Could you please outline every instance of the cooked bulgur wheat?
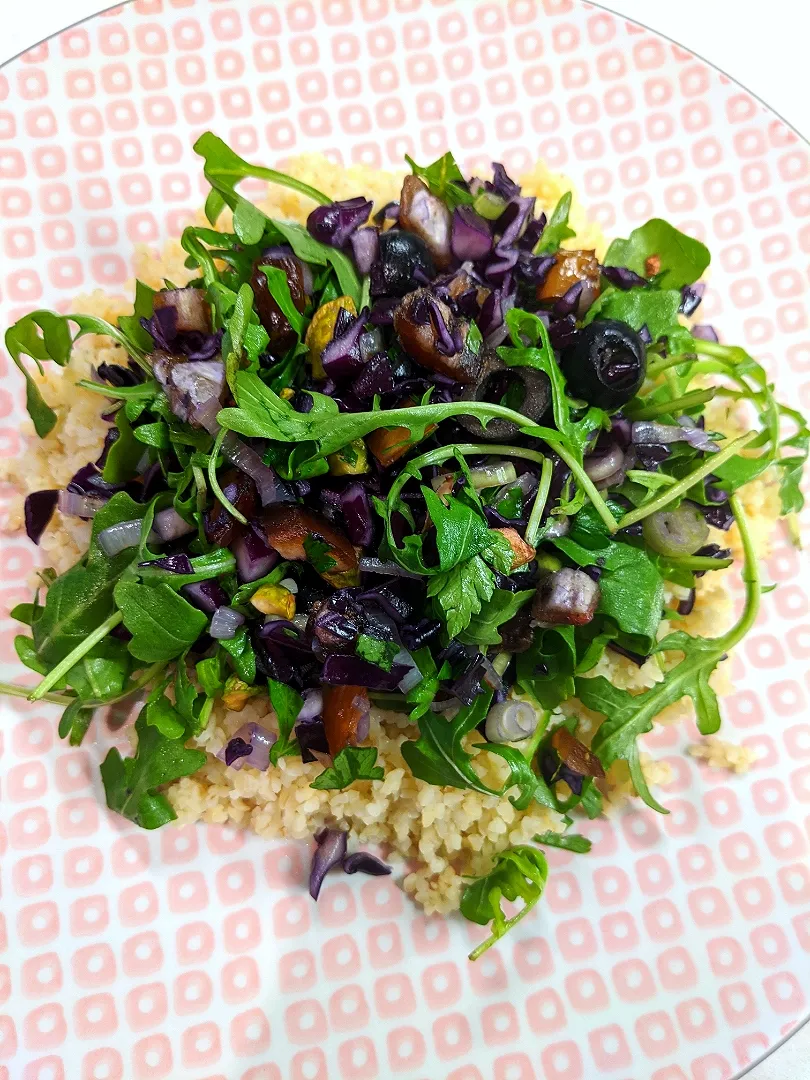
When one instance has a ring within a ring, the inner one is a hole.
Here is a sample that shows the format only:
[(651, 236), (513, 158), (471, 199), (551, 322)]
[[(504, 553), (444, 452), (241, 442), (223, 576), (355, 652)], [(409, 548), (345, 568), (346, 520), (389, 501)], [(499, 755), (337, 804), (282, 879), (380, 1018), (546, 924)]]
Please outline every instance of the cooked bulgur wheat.
[[(370, 736), (386, 774), (382, 781), (361, 782), (341, 791), (316, 791), (309, 786), (322, 767), (286, 756), (270, 771), (232, 770), (212, 756), (200, 773), (177, 782), (167, 792), (181, 824), (198, 820), (247, 826), (263, 836), (306, 839), (327, 823), (347, 827), (354, 844), (380, 844), (395, 862), (408, 861), (403, 887), (429, 913), (457, 909), (464, 877), (489, 871), (492, 855), (511, 844), (530, 841), (535, 833), (562, 827), (558, 817), (538, 806), (519, 813), (508, 800), (450, 788), (437, 788), (412, 777), (403, 760), (400, 745), (416, 733), (402, 714), (372, 710)], [(23, 457), (3, 464), (1, 475), (21, 493), (64, 486), (77, 469), (100, 453), (105, 431), (97, 396), (76, 388), (73, 382), (89, 374), (92, 366), (121, 359), (121, 349), (93, 335), (78, 342), (69, 372), (50, 366), (44, 378), (45, 395), (59, 413), (59, 422), (47, 439), (28, 438)], [(286, 164), (289, 172), (339, 199), (363, 191), (379, 206), (397, 198), (402, 176), (357, 166), (344, 169), (317, 155), (305, 155)], [(693, 614), (680, 622), (690, 633), (714, 636), (731, 624), (733, 601), (728, 585), (738, 571), (733, 567), (700, 578)], [(57, 514), (40, 544), (44, 562), (61, 573), (81, 556), (89, 540), (89, 525)], [(764, 556), (779, 507), (776, 483), (766, 475), (743, 489), (742, 499), (760, 557)], [(197, 743), (214, 755), (243, 723), (254, 720), (275, 726), (268, 700), (261, 697), (236, 714), (219, 707)], [(172, 240), (160, 255), (140, 246), (135, 255), (136, 276), (157, 289), (166, 277), (179, 285), (190, 278), (178, 240)], [(642, 691), (663, 678), (658, 658), (652, 658), (640, 667), (608, 650), (593, 671), (622, 688)], [(751, 751), (714, 737), (690, 748), (690, 753), (714, 767), (745, 771), (756, 757)], [(535, 194), (541, 207), (548, 212), (571, 184), (540, 163), (521, 179), (524, 194)], [(132, 310), (130, 301), (98, 291), (76, 299), (72, 309), (112, 320)], [(309, 208), (305, 199), (285, 189), (273, 188), (259, 205), (273, 216), (304, 221)], [(578, 235), (567, 245), (604, 252), (606, 243), (599, 227), (589, 221), (575, 195), (570, 220)], [(717, 399), (707, 406), (707, 426), (734, 435), (742, 429), (727, 399)], [(619, 762), (608, 772), (607, 805), (617, 805), (633, 794), (626, 766)], [(478, 754), (475, 763), (486, 783), (494, 787), (503, 783), (505, 765), (493, 755)], [(670, 767), (642, 755), (644, 772), (649, 784), (667, 783)], [(691, 715), (691, 701), (685, 699), (662, 712), (657, 723), (674, 724)], [(567, 701), (560, 711), (582, 717), (586, 741), (598, 718), (575, 701)], [(13, 502), (4, 530), (14, 533), (23, 527), (22, 495)], [(711, 681), (720, 694), (729, 692), (730, 664), (723, 664)], [(735, 527), (730, 533), (712, 536), (731, 546), (737, 560), (742, 556)], [(670, 632), (670, 623), (661, 622), (659, 638)], [(678, 601), (674, 590), (666, 599)]]

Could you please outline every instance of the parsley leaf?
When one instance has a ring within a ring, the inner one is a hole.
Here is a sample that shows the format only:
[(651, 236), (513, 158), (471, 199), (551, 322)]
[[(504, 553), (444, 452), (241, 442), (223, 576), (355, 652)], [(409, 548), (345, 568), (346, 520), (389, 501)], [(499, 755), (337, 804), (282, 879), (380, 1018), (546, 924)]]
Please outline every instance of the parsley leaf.
[(489, 600), (495, 590), (495, 578), (493, 572), (480, 555), (476, 555), (467, 561), (432, 577), (428, 585), (428, 596), (434, 597), (445, 619), (448, 636), (452, 639), (458, 636), (469, 624), (473, 616), (480, 613), (485, 602)]
[[(655, 277), (661, 288), (677, 290), (698, 280), (710, 263), (710, 253), (703, 243), (681, 232), (663, 219), (652, 219), (631, 233), (628, 239), (613, 239), (605, 257), (605, 265), (627, 267), (643, 277)], [(647, 261), (654, 258), (660, 261), (660, 267), (650, 272)]]
[(331, 550), (330, 546), (319, 534), (311, 533), (304, 538), (303, 546), (307, 560), (318, 574), (327, 573), (337, 565), (335, 558), (330, 554)]
[(422, 676), (421, 682), (415, 685), (406, 695), (406, 701), (414, 706), (410, 714), (410, 718), (413, 723), (429, 709), (430, 704), (434, 699), (442, 681), (449, 678), (451, 674), (451, 667), (448, 661), (443, 662), (440, 669), (437, 668), (429, 647), (423, 647), (412, 654)]
[(419, 166), (406, 154), (405, 159), (411, 167), (413, 173), (425, 182), (432, 194), (444, 200), (451, 210), (461, 205), (471, 205), (474, 201), (474, 197), (467, 188), (465, 179), (458, 166), (451, 152), (447, 151), (441, 158), (427, 166)]
[(175, 780), (192, 774), (204, 765), (207, 757), (204, 751), (186, 748), (180, 738), (167, 738), (157, 727), (148, 725), (145, 708), (141, 712), (135, 724), (138, 741), (135, 756), (123, 758), (117, 748), (111, 748), (100, 768), (108, 808), (146, 829), (155, 829), (176, 818), (168, 799), (155, 790)]
[[(542, 852), (527, 845), (517, 845), (496, 855), (493, 869), (486, 875), (466, 886), (462, 894), (460, 906), (461, 914), (467, 919), (480, 925), (492, 924), (491, 936), (473, 950), (468, 959), (476, 960), (490, 947), (498, 941), (536, 905), (543, 893), (548, 875), (548, 863)], [(501, 906), (503, 899), (510, 901), (523, 900), (524, 905), (517, 914), (507, 919)]]
[(541, 236), (539, 241), (534, 250), (534, 254), (539, 255), (556, 253), (564, 240), (574, 237), (577, 233), (568, 225), (568, 220), (572, 202), (572, 192), (567, 192), (560, 199), (551, 214)]
[(356, 654), (364, 660), (381, 668), (386, 671), (391, 671), (394, 658), (401, 649), (396, 642), (383, 640), (364, 634), (359, 634), (356, 645)]
[(346, 747), (335, 755), (332, 766), (327, 768), (309, 785), (318, 790), (336, 790), (345, 788), (357, 780), (382, 780), (384, 776), (384, 769), (376, 764), (378, 752), (376, 747)]
[(559, 833), (552, 831), (547, 831), (533, 837), (534, 842), (543, 845), (562, 849), (581, 854), (587, 853), (591, 850), (592, 844), (589, 838), (574, 834)]
[(268, 691), (272, 707), (276, 714), (279, 730), (279, 737), (270, 750), (270, 762), (275, 765), (281, 757), (298, 753), (298, 745), (297, 740), (291, 737), (298, 716), (303, 706), (303, 698), (291, 686), (276, 680), (268, 679)]

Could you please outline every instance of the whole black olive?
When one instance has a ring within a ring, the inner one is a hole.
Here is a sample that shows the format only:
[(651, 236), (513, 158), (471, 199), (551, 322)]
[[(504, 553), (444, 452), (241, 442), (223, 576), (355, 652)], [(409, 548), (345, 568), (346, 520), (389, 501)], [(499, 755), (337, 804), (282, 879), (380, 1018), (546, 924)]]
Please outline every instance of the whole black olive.
[(640, 388), (646, 375), (646, 346), (637, 333), (626, 323), (614, 320), (596, 320), (577, 333), (573, 343), (562, 352), (560, 363), (571, 396), (583, 399), (590, 404), (606, 410), (615, 410), (628, 402)]
[[(492, 350), (486, 350), (482, 375), (476, 385), (466, 388), (461, 400), (501, 404), (525, 415), (538, 424), (549, 409), (551, 402), (551, 389), (549, 379), (545, 373), (535, 368), (523, 367), (507, 368)], [(476, 416), (458, 416), (458, 422), (475, 438), (487, 441), (507, 441), (515, 438), (519, 433), (518, 425), (508, 420), (498, 417), (490, 419), (485, 427)]]
[(427, 278), (433, 279), (435, 272), (433, 261), (426, 245), (422, 239), (414, 234), (399, 230), (391, 230), (380, 235), (378, 259), (371, 268), (370, 283), (371, 296), (403, 296), (423, 282), (419, 282), (414, 279), (414, 272), (419, 268)]

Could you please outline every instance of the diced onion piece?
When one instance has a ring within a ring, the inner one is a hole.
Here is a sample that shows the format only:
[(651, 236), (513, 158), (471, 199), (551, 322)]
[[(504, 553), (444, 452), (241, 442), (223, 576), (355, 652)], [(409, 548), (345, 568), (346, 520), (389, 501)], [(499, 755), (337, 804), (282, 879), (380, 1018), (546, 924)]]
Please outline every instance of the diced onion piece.
[(401, 693), (406, 694), (415, 686), (422, 681), (423, 676), (410, 652), (403, 648), (398, 652), (393, 659), (393, 665), (400, 665), (408, 669), (398, 684), (398, 688)]
[(195, 527), (184, 520), (172, 506), (158, 512), (155, 516), (153, 526), (155, 532), (160, 540), (164, 542), (172, 541), (195, 531)]
[(490, 742), (497, 743), (520, 741), (534, 734), (540, 719), (538, 712), (528, 702), (517, 699), (511, 699), (494, 705), (487, 714), (485, 729), (486, 737)]
[(322, 690), (316, 688), (304, 692), (304, 701), (301, 709), (296, 719), (296, 723), (310, 721), (322, 715), (323, 706), (323, 694)]
[(135, 519), (114, 524), (103, 530), (98, 534), (97, 541), (104, 554), (111, 558), (124, 550), (137, 546), (140, 540), (142, 525), (142, 519)]
[[(239, 770), (246, 764), (262, 772), (266, 771), (270, 762), (270, 749), (278, 738), (274, 733), (254, 722), (249, 722), (242, 725), (234, 735), (216, 755), (218, 759), (227, 764), (230, 757), (230, 768)], [(233, 759), (228, 751), (229, 746), (237, 739), (250, 745), (251, 749), (249, 754)]]
[(517, 478), (516, 470), (514, 464), (508, 461), (501, 461), (470, 470), (470, 477), (473, 487), (477, 490), (482, 490), (486, 488), (497, 487), (507, 484), (513, 484)]
[(229, 640), (233, 638), (239, 628), (245, 621), (245, 616), (229, 606), (222, 606), (217, 609), (212, 617), (209, 629), (210, 637), (219, 640)]
[(64, 490), (59, 493), (57, 504), (58, 508), (63, 515), (70, 517), (76, 517), (86, 519), (92, 518), (100, 508), (106, 504), (106, 499), (83, 495), (70, 491)]
[(262, 507), (282, 501), (293, 501), (292, 493), (278, 479), (273, 469), (265, 465), (258, 453), (236, 437), (229, 436), (223, 444), (223, 454), (230, 462), (256, 482)]

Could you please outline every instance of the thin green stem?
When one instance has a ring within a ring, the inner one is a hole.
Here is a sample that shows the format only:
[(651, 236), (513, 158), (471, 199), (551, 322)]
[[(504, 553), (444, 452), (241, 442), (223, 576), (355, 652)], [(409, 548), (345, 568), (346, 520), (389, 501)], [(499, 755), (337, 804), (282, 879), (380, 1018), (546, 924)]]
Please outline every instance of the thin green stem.
[(721, 450), (707, 457), (699, 467), (680, 480), (674, 485), (665, 489), (644, 505), (628, 512), (618, 523), (617, 528), (623, 529), (661, 510), (675, 500), (686, 494), (695, 484), (713, 472), (726, 461), (735, 456), (758, 436), (758, 432), (751, 431), (729, 443)]
[(534, 546), (541, 527), (541, 520), (548, 498), (553, 470), (553, 463), (548, 457), (543, 460), (538, 490), (527, 525), (524, 538), (528, 544)]
[(74, 384), (78, 387), (93, 392), (111, 399), (132, 400), (147, 399), (155, 396), (158, 390), (157, 383), (152, 380), (132, 387), (114, 387), (83, 379)]
[(678, 479), (665, 473), (649, 473), (643, 470), (630, 470), (627, 471), (626, 476), (629, 480), (644, 484), (649, 477), (654, 477), (655, 487), (671, 487), (678, 483)]
[(740, 620), (727, 633), (717, 640), (717, 644), (727, 651), (737, 644), (753, 626), (758, 616), (762, 590), (759, 562), (745, 515), (740, 502), (736, 494), (729, 497), (729, 503), (737, 524), (743, 548), (744, 560), (742, 576), (746, 591), (746, 603)]
[(69, 672), (73, 666), (77, 663), (97, 644), (101, 641), (118, 625), (122, 622), (123, 616), (120, 611), (115, 611), (78, 646), (43, 678), (42, 682), (29, 694), (29, 701), (38, 701)]
[(634, 421), (644, 421), (651, 420), (659, 416), (678, 411), (684, 411), (711, 400), (715, 394), (715, 388), (708, 388), (688, 392), (672, 400), (662, 401), (639, 409), (631, 414), (630, 418)]
[(668, 568), (696, 571), (705, 570), (712, 571), (726, 568), (733, 563), (733, 559), (718, 559), (707, 556), (684, 556), (665, 559), (662, 563)]
[(247, 168), (230, 169), (217, 166), (209, 171), (204, 169), (206, 178), (211, 182), (213, 174), (218, 178), (232, 178), (237, 181), (251, 177), (266, 180), (271, 183), (294, 190), (322, 205), (327, 205), (333, 202), (331, 198), (317, 189), (306, 183), (286, 174), (273, 169), (246, 164)]
[(648, 364), (646, 374), (647, 379), (654, 379), (660, 374), (673, 367), (689, 364), (694, 362), (694, 356), (686, 355), (681, 355), (677, 356), (667, 356)]
[(562, 444), (562, 442), (549, 443), (558, 455), (570, 469), (574, 475), (579, 485), (588, 497), (611, 534), (615, 532), (619, 526), (598, 489), (582, 467)]
[(210, 457), (208, 467), (208, 479), (213, 494), (230, 515), (243, 524), (247, 526), (247, 520), (225, 496), (219, 484), (216, 473), (216, 463), (224, 441), (228, 434), (225, 428), (221, 428), (216, 438)]
[[(5, 696), (20, 698), (28, 700), (32, 688), (8, 683), (0, 683), (0, 695)], [(39, 697), (39, 700), (66, 706), (71, 704), (76, 700), (75, 696), (50, 692), (46, 692)]]
[(550, 710), (543, 710), (539, 718), (537, 727), (534, 732), (521, 751), (527, 762), (531, 763), (546, 732), (551, 714)]
[[(502, 932), (497, 935), (493, 933), (485, 941), (480, 944), (470, 953), (468, 957), (470, 961), (475, 961), (510, 930), (522, 920), (536, 904), (540, 897), (538, 895), (535, 899), (525, 902), (523, 908), (514, 916), (504, 923)], [(498, 893), (497, 901), (499, 904), (500, 896), (500, 890), (492, 890)]]

